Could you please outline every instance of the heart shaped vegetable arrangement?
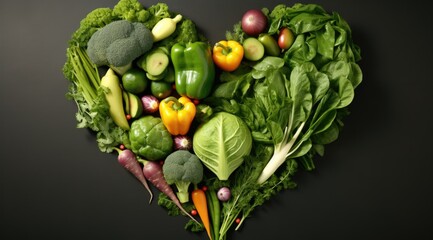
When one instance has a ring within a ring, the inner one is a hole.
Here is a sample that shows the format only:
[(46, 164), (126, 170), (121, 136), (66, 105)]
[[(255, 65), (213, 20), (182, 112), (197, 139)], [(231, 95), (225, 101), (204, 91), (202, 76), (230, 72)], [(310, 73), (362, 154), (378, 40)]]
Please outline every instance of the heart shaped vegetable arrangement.
[(169, 10), (167, 4), (159, 3), (146, 8), (136, 0), (121, 0), (112, 8), (99, 8), (92, 11), (80, 22), (80, 26), (73, 34), (67, 49), (67, 60), (62, 71), (71, 84), (67, 96), (76, 102), (78, 109), (76, 116), (79, 128), (88, 128), (95, 132), (98, 146), (102, 152), (118, 153), (118, 162), (134, 175), (149, 192), (151, 202), (153, 194), (148, 182), (159, 190), (158, 204), (166, 209), (170, 215), (184, 215), (190, 218), (185, 228), (194, 232), (205, 231), (210, 239), (226, 239), (228, 231), (235, 225), (237, 230), (253, 210), (281, 191), (296, 187), (291, 177), (301, 168), (310, 171), (315, 168), (314, 157), (324, 155), (324, 146), (336, 140), (343, 125), (343, 120), (354, 97), (354, 90), (362, 82), (362, 72), (357, 63), (360, 59), (360, 48), (352, 42), (350, 26), (336, 13), (329, 14), (320, 6), (313, 4), (277, 5), (274, 9), (248, 10), (231, 31), (227, 31), (225, 39), (211, 46), (208, 40), (198, 32), (195, 23), (179, 14)]

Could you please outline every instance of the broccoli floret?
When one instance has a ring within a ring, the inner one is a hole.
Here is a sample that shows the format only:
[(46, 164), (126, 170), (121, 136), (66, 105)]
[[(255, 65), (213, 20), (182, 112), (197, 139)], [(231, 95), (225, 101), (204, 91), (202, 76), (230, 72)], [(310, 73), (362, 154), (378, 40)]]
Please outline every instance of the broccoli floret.
[(121, 0), (114, 6), (113, 11), (113, 15), (114, 15), (121, 19), (127, 20), (133, 22), (137, 22), (137, 21), (142, 23), (146, 22), (149, 18), (150, 17), (150, 13), (146, 10), (140, 2), (136, 0)]
[(97, 8), (87, 14), (85, 18), (80, 21), (80, 25), (78, 29), (74, 32), (70, 41), (70, 45), (77, 45), (81, 47), (86, 47), (88, 41), (95, 32), (99, 29), (112, 22), (116, 18), (112, 14), (112, 10), (109, 8)]
[(240, 20), (238, 23), (234, 24), (233, 29), (230, 33), (230, 31), (226, 31), (226, 39), (230, 40), (234, 40), (239, 42), (242, 43), (247, 37), (246, 33), (243, 31)]
[(117, 20), (105, 26), (94, 33), (88, 42), (87, 52), (92, 62), (98, 66), (102, 66), (104, 65), (109, 66), (122, 75), (131, 65), (132, 61), (152, 48), (153, 44), (153, 39), (150, 30), (141, 23), (137, 22), (132, 22), (125, 20)]
[(151, 29), (155, 26), (157, 22), (164, 18), (170, 18), (172, 14), (171, 13), (169, 10), (168, 5), (164, 3), (157, 3), (157, 4), (150, 6), (147, 10), (150, 14), (150, 16), (148, 20), (144, 23), (147, 28)]
[(194, 154), (186, 150), (178, 150), (168, 155), (164, 162), (163, 169), (164, 176), (168, 184), (175, 184), (177, 188), (177, 195), (181, 203), (189, 202), (189, 194), (188, 189), (191, 183), (196, 184), (202, 181), (203, 177), (203, 166), (201, 162), (198, 157)]
[(176, 28), (173, 34), (166, 38), (161, 41), (160, 41), (155, 44), (159, 46), (164, 46), (170, 49), (175, 43), (182, 43), (186, 44), (186, 43), (198, 41), (207, 41), (199, 35), (197, 31), (196, 26), (190, 19), (183, 19), (180, 23)]

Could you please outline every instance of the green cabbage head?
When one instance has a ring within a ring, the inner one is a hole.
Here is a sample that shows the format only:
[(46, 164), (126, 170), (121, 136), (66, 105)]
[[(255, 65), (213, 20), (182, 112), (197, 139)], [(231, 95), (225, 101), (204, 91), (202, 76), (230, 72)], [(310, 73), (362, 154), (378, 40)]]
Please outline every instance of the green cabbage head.
[(242, 164), (245, 156), (249, 155), (252, 147), (252, 138), (250, 130), (242, 119), (232, 114), (224, 112), (219, 112), (214, 115), (209, 120), (198, 127), (193, 137), (193, 149), (195, 153), (207, 168), (211, 170), (221, 180), (227, 180), (231, 174)]

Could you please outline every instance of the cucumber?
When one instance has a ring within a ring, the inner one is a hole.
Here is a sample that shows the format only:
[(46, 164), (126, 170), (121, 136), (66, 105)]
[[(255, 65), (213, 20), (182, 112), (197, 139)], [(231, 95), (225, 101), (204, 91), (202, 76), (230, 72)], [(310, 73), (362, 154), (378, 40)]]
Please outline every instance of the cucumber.
[(245, 39), (243, 43), (244, 53), (244, 57), (249, 60), (252, 61), (257, 61), (261, 59), (264, 55), (265, 51), (263, 44), (256, 38), (252, 37), (248, 37), (250, 38)]
[(155, 76), (161, 75), (165, 71), (169, 64), (169, 58), (167, 54), (162, 50), (158, 49), (154, 51), (147, 55), (145, 63), (146, 64), (145, 68), (148, 74)]
[(148, 73), (146, 73), (146, 76), (149, 80), (154, 81), (158, 81), (163, 79), (166, 75), (168, 71), (167, 68), (160, 74), (158, 75), (152, 75)]
[(136, 119), (140, 117), (142, 115), (143, 111), (143, 105), (140, 98), (136, 95), (131, 93), (128, 93), (129, 105), (129, 113), (131, 117), (131, 118)]

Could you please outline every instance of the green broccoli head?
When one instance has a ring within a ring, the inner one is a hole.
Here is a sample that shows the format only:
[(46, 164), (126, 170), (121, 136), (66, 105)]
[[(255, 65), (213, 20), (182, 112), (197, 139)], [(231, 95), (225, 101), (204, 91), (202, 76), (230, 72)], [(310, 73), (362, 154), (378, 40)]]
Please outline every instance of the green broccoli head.
[(194, 154), (186, 150), (178, 150), (168, 155), (164, 162), (163, 169), (164, 176), (168, 184), (175, 184), (177, 188), (177, 195), (181, 203), (189, 202), (189, 197), (188, 188), (191, 183), (196, 184), (202, 181), (203, 177), (203, 166), (201, 162), (198, 157)]
[(70, 41), (70, 45), (77, 45), (81, 47), (87, 47), (87, 43), (91, 37), (97, 30), (114, 21), (119, 20), (127, 20), (133, 22), (138, 22), (145, 23), (151, 16), (151, 12), (146, 10), (141, 3), (137, 0), (120, 0), (114, 7), (113, 9), (109, 8), (96, 8), (86, 15), (86, 17), (81, 20), (79, 28), (74, 32), (72, 37)]
[(143, 6), (138, 0), (121, 0), (114, 6), (113, 10), (113, 14), (121, 19), (127, 20), (133, 22), (138, 22), (136, 21), (143, 23), (147, 21), (151, 15)]
[(87, 52), (92, 62), (98, 66), (106, 65), (112, 67), (121, 67), (130, 64), (135, 59), (152, 48), (153, 44), (153, 39), (150, 30), (141, 23), (137, 22), (132, 22), (125, 20), (118, 20), (110, 23), (94, 33), (88, 42)]

